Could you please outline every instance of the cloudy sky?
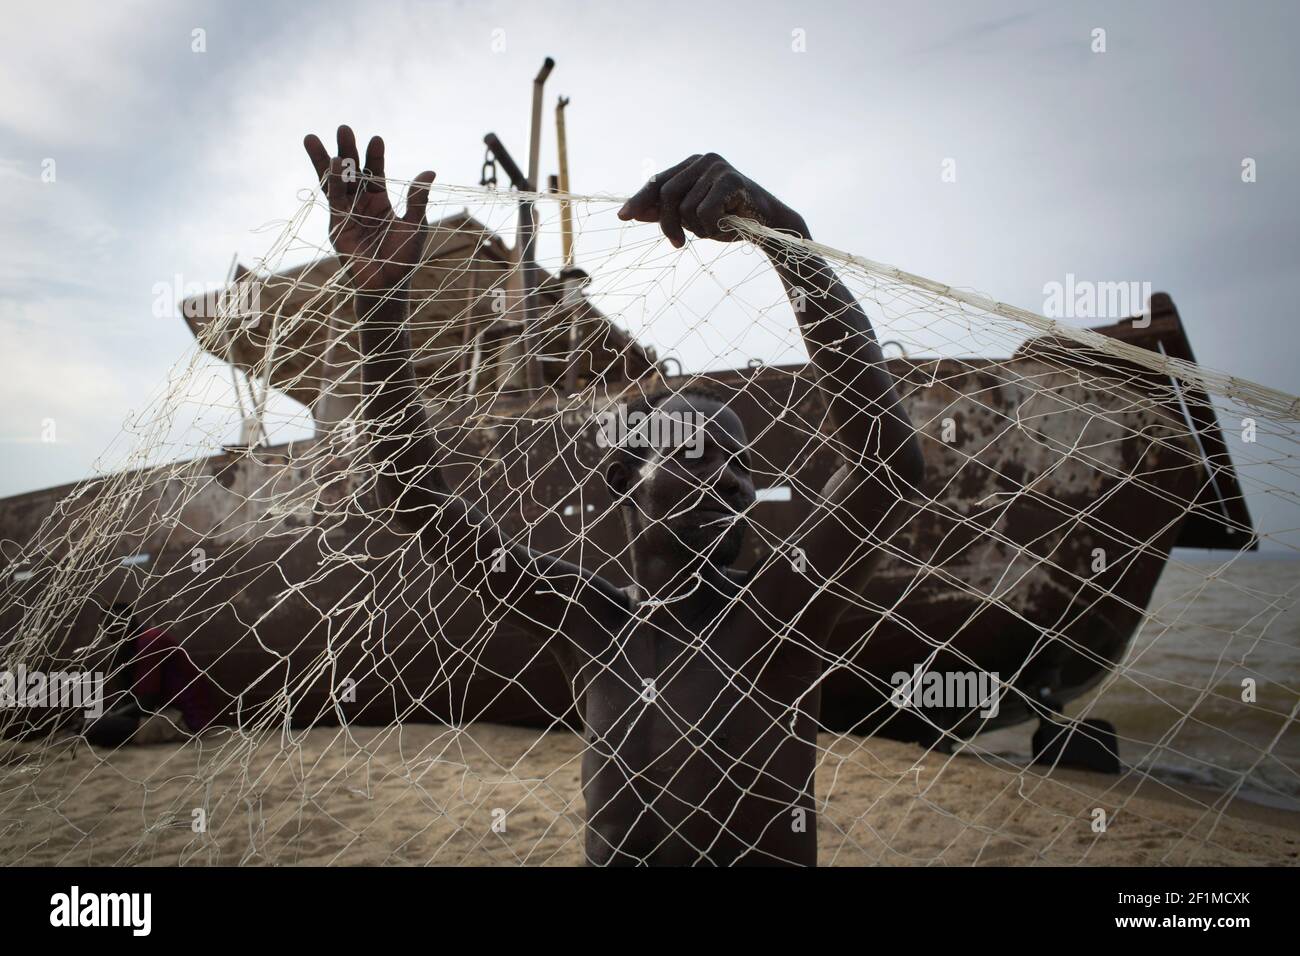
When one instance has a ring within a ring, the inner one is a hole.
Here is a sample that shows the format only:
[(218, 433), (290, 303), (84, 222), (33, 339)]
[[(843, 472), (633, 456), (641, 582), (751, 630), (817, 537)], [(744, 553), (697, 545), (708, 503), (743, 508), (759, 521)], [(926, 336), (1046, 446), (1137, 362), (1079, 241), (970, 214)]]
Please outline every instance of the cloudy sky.
[[(391, 176), (435, 168), (442, 183), (477, 184), (484, 133), (493, 129), (525, 156), (531, 79), (547, 54), (559, 61), (547, 93), (572, 96), (569, 137), (574, 191), (626, 194), (645, 174), (693, 152), (716, 150), (804, 214), (819, 241), (1033, 309), (1042, 309), (1044, 284), (1074, 276), (1097, 281), (1142, 281), (1174, 295), (1202, 363), (1293, 392), (1300, 392), (1294, 307), (1300, 70), (1293, 52), (1300, 16), (1292, 3), (784, 2), (654, 2), (74, 3), (53, 0), (7, 9), (0, 44), (0, 328), (0, 495), (80, 479), (193, 343), (180, 319), (154, 315), (154, 288), (174, 276), (219, 282), (236, 249), (246, 261), (266, 246), (263, 224), (292, 214), (313, 177), (300, 145), (305, 131), (330, 137), (339, 122), (386, 136)], [(1256, 161), (1257, 182), (1241, 182), (1246, 157)], [(943, 182), (940, 166), (951, 157), (957, 182)], [(40, 441), (47, 419), (57, 426), (57, 442)], [(1105, 53), (1093, 52), (1095, 29), (1105, 29)], [(195, 29), (204, 30), (205, 52), (192, 50)]]

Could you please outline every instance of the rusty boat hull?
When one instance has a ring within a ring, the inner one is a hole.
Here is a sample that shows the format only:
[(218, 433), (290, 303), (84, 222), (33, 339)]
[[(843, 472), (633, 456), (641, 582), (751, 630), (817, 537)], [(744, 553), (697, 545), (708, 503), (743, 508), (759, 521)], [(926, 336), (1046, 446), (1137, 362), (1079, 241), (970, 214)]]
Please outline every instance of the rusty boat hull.
[[(821, 692), (821, 721), (830, 729), (924, 741), (976, 733), (1029, 719), (1045, 693), (1063, 703), (1085, 692), (1121, 661), (1173, 546), (1252, 548), (1254, 534), (1216, 424), (1170, 382), (1081, 353), (1077, 346), (1036, 339), (1010, 359), (891, 360), (910, 415), (923, 437), (927, 502), (915, 522), (888, 544), (879, 571), (828, 642), (844, 663), (829, 670)], [(578, 725), (573, 696), (555, 663), (528, 636), (488, 621), (476, 597), (458, 587), (378, 514), (364, 466), (346, 455), (314, 454), (308, 444), (235, 450), (137, 479), (114, 551), (70, 581), (59, 569), (69, 543), (61, 536), (120, 486), (109, 478), (0, 500), (0, 528), (7, 559), (25, 561), (23, 575), (6, 575), (0, 621), (6, 643), (24, 626), (56, 621), (41, 638), (54, 660), (69, 660), (94, 637), (104, 605), (129, 601), (143, 623), (165, 626), (220, 690), (224, 722), (246, 724), (289, 717), (295, 724), (485, 720), (539, 726)], [(600, 478), (591, 410), (551, 397), (503, 401), (456, 433), (452, 482), (472, 480), (508, 532), (530, 528), (528, 541), (625, 584), (622, 532)], [(788, 500), (761, 501), (741, 566), (752, 563), (795, 528), (836, 463), (815, 436), (825, 402), (799, 366), (729, 371), (715, 376), (751, 432), (759, 483), (788, 487)], [(995, 673), (1004, 686), (997, 717), (979, 717), (971, 707), (917, 711), (890, 703), (896, 674), (936, 670)], [(1122, 323), (1104, 332), (1191, 355), (1172, 303), (1160, 296), (1149, 330)]]

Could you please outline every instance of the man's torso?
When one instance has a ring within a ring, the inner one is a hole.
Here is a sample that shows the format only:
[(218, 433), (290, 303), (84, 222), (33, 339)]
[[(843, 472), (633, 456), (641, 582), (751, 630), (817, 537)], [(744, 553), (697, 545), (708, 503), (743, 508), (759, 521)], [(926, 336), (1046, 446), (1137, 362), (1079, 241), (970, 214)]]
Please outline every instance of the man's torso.
[(821, 661), (812, 644), (797, 632), (780, 633), (780, 623), (763, 620), (746, 601), (718, 599), (716, 608), (692, 621), (677, 620), (670, 607), (634, 607), (597, 657), (575, 670), (574, 681), (586, 721), (583, 786), (588, 812), (587, 857), (593, 863), (815, 864), (816, 832), (812, 794)]

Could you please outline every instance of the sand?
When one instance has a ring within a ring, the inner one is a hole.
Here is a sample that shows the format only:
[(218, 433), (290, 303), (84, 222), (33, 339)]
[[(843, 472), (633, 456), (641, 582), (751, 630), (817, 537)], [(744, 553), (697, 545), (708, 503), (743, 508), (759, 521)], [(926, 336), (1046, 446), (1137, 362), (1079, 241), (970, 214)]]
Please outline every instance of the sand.
[[(188, 743), (96, 752), (82, 743), (43, 750), (12, 744), (0, 758), (0, 858), (10, 864), (292, 864), (579, 865), (582, 861), (583, 810), (579, 786), (580, 739), (566, 731), (548, 732), (475, 723), (459, 730), (433, 725), (273, 732), (263, 740), (233, 739), (227, 731)], [(947, 756), (888, 740), (825, 736), (816, 793), (825, 806), (818, 823), (821, 865), (1022, 865), (1295, 864), (1300, 861), (1300, 815), (1190, 789), (1176, 791), (1131, 773), (1117, 778), (1059, 769), (1047, 775), (985, 754)], [(1104, 833), (1093, 830), (1098, 809), (1107, 814)], [(204, 833), (195, 832), (199, 810), (206, 808)]]

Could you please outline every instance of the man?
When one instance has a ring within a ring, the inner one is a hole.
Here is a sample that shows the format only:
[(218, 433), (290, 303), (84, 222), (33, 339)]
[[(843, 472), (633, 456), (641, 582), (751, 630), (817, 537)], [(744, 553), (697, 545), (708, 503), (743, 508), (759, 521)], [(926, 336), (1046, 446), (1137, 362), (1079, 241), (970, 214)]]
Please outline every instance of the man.
[[(441, 472), (442, 453), (421, 410), (407, 326), (410, 278), (423, 253), (425, 211), (433, 172), (423, 172), (410, 184), (405, 213), (396, 217), (386, 195), (383, 141), (372, 137), (362, 166), (352, 129), (341, 126), (333, 159), (314, 134), (303, 142), (329, 199), (331, 239), (346, 268), (359, 319), (365, 394), (382, 494), (394, 514), (465, 588), (552, 650), (573, 688), (586, 725), (581, 779), (587, 808), (586, 855), (595, 864), (816, 864), (814, 780), (820, 677), (830, 659), (824, 641), (873, 572), (880, 548), (913, 514), (909, 501), (922, 481), (922, 457), (867, 318), (823, 260), (785, 255), (777, 243), (764, 246), (795, 307), (811, 360), (830, 402), (825, 437), (845, 459), (785, 553), (775, 553), (746, 574), (731, 569), (743, 540), (745, 515), (756, 500), (745, 431), (738, 416), (717, 398), (694, 389), (654, 400), (654, 415), (701, 424), (703, 442), (622, 449), (605, 474), (627, 526), (635, 586), (626, 592), (573, 564), (510, 543), (488, 515), (450, 490)], [(721, 220), (731, 214), (807, 238), (803, 218), (714, 154), (692, 156), (655, 177), (619, 210), (621, 219), (658, 223), (674, 247), (684, 246), (687, 230), (704, 239), (735, 240)]]

